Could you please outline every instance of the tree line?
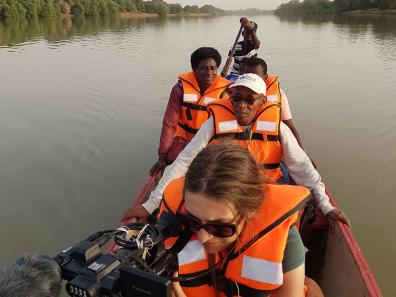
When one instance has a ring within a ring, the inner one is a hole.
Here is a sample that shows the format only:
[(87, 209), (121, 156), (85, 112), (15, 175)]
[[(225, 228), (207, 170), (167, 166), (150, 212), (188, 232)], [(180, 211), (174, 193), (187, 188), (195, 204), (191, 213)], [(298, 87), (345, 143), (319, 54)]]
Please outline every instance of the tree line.
[(376, 8), (381, 9), (396, 9), (396, 0), (336, 0), (332, 1), (326, 0), (291, 0), (290, 2), (280, 5), (274, 13), (333, 13), (350, 11), (357, 10), (363, 10)]
[(62, 14), (69, 14), (77, 16), (97, 16), (114, 15), (123, 12), (135, 12), (156, 14), (163, 16), (170, 14), (182, 15), (183, 14), (193, 14), (200, 13), (214, 15), (222, 15), (229, 14), (229, 12), (210, 5), (205, 5), (201, 7), (195, 5), (193, 6), (187, 5), (183, 7), (179, 4), (169, 4), (161, 0), (144, 1), (142, 0), (0, 0), (0, 18), (11, 18), (22, 17), (31, 18), (56, 16)]

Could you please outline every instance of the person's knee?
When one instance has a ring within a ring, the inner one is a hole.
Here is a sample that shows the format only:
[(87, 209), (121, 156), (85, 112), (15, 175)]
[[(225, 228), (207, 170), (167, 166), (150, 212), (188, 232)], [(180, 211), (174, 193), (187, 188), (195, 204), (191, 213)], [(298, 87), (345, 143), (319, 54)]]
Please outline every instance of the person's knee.
[(305, 279), (304, 283), (307, 289), (305, 295), (305, 297), (324, 297), (324, 295), (321, 289), (317, 283), (313, 280), (307, 277), (305, 277)]

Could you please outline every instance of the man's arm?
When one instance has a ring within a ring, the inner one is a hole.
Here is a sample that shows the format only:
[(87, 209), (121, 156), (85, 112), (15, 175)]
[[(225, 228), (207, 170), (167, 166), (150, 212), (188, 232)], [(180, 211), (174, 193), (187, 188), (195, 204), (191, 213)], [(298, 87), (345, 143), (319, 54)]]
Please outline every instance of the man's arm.
[(301, 148), (304, 149), (301, 139), (297, 130), (296, 127), (295, 127), (292, 119), (288, 119), (290, 120), (282, 120), (283, 123), (288, 126), (291, 132), (292, 132), (298, 143)]
[(177, 83), (172, 89), (166, 110), (164, 114), (162, 127), (158, 151), (159, 156), (158, 161), (154, 164), (150, 170), (150, 175), (155, 174), (165, 168), (167, 164), (167, 155), (172, 145), (176, 132), (178, 123), (181, 113), (181, 106), (183, 91), (180, 83)]
[(256, 32), (253, 30), (251, 30), (250, 34), (252, 38), (253, 43), (256, 49), (259, 49), (260, 45), (260, 41), (257, 36)]
[(329, 221), (333, 223), (337, 220), (349, 226), (352, 226), (349, 219), (344, 212), (332, 206), (325, 191), (325, 186), (323, 183), (319, 174), (302, 148), (298, 144), (296, 139), (287, 126), (281, 122), (280, 127), (280, 134), (283, 151), (283, 156), (285, 163), (290, 175), (298, 185), (302, 185), (308, 187), (313, 193), (318, 206)]
[(298, 185), (302, 185), (307, 187), (313, 191), (318, 206), (325, 215), (336, 208), (329, 203), (329, 198), (325, 192), (325, 186), (321, 180), (321, 177), (312, 164), (310, 160), (304, 151), (299, 145), (295, 137), (287, 126), (281, 122), (280, 129), (280, 133), (284, 160), (289, 173), (293, 179)]
[(151, 194), (148, 200), (141, 205), (150, 213), (151, 213), (158, 208), (161, 202), (163, 193), (167, 185), (173, 180), (180, 177), (184, 176), (188, 168), (192, 161), (199, 152), (208, 144), (214, 133), (213, 122), (213, 118), (211, 117), (203, 124), (195, 136), (179, 155), (175, 161), (165, 169), (164, 173), (155, 190)]
[(166, 110), (164, 115), (158, 152), (159, 155), (166, 155), (171, 147), (177, 129), (178, 123), (181, 113), (181, 104), (183, 95), (183, 91), (181, 86), (178, 82), (172, 89)]
[(282, 122), (286, 124), (289, 128), (295, 137), (298, 143), (303, 150), (303, 145), (301, 139), (297, 130), (295, 126), (294, 125), (292, 118), (292, 114), (290, 108), (287, 96), (283, 89), (280, 89), (281, 101), (281, 118)]

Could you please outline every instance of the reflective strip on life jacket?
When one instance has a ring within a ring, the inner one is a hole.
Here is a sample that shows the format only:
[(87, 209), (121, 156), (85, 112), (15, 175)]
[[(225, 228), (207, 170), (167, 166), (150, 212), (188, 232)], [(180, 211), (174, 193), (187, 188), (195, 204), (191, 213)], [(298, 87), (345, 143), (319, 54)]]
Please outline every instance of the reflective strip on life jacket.
[(183, 101), (186, 102), (197, 102), (199, 99), (197, 94), (188, 94), (184, 93), (183, 96)]
[(229, 121), (219, 122), (219, 130), (222, 132), (226, 132), (234, 130), (238, 130), (238, 125), (237, 120), (233, 120)]
[(243, 262), (241, 276), (244, 278), (249, 279), (255, 281), (277, 285), (283, 285), (283, 274), (282, 263), (273, 262), (248, 256), (243, 256)]
[(201, 244), (199, 240), (194, 240), (187, 243), (187, 244), (178, 255), (179, 265), (186, 265), (203, 260), (207, 258), (206, 255), (203, 245)]
[(206, 105), (219, 99), (230, 84), (229, 81), (219, 76), (217, 76), (209, 87), (202, 94), (195, 76), (193, 72), (189, 72), (180, 76), (179, 77), (183, 90), (183, 100), (181, 104), (181, 112), (176, 133), (175, 135), (190, 141), (195, 135), (201, 126), (208, 118), (208, 114)]
[(274, 122), (267, 121), (263, 121), (257, 120), (256, 123), (256, 129), (259, 131), (273, 132), (276, 131), (278, 123)]

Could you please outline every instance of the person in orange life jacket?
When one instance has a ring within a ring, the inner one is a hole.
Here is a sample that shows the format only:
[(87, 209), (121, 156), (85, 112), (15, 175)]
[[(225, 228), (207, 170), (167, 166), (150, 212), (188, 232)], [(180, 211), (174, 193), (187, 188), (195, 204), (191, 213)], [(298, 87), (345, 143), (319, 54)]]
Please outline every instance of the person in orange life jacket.
[(283, 159), (290, 175), (297, 184), (308, 187), (313, 192), (316, 204), (331, 223), (338, 220), (350, 226), (349, 218), (340, 210), (332, 206), (325, 191), (325, 187), (319, 174), (304, 151), (302, 150), (294, 136), (288, 127), (280, 121), (280, 105), (266, 100), (266, 84), (257, 74), (248, 73), (239, 77), (235, 83), (229, 87), (236, 89), (231, 95), (230, 99), (219, 100), (210, 105), (212, 115), (202, 126), (194, 138), (185, 148), (171, 165), (166, 168), (163, 175), (156, 188), (150, 195), (149, 199), (139, 207), (139, 213), (132, 216), (143, 222), (148, 217), (147, 213), (152, 213), (159, 207), (165, 188), (171, 181), (184, 175), (193, 158), (209, 143), (227, 136), (227, 131), (239, 138), (233, 140), (247, 147), (252, 154), (256, 155), (266, 169), (266, 173), (274, 182), (282, 176), (280, 169), (279, 162)]
[[(294, 224), (298, 218), (298, 210), (302, 208), (310, 198), (310, 192), (306, 187), (285, 185), (272, 185), (266, 184), (258, 164), (246, 148), (233, 143), (224, 142), (204, 148), (194, 159), (187, 170), (185, 178), (176, 179), (168, 185), (165, 191), (161, 212), (167, 211), (175, 215), (192, 237), (178, 255), (179, 261), (178, 276), (184, 278), (202, 274), (193, 280), (173, 284), (174, 296), (180, 297), (185, 296), (193, 297), (198, 296), (247, 296), (296, 297), (304, 295), (304, 274), (305, 250), (299, 234)], [(168, 247), (172, 247), (178, 238), (170, 238), (164, 243)], [(273, 228), (268, 232), (263, 230), (274, 223)]]
[[(180, 75), (177, 83), (172, 89), (166, 111), (164, 116), (158, 152), (159, 158), (150, 170), (150, 174), (154, 174), (164, 169), (167, 165), (172, 163), (178, 155), (190, 141), (203, 123), (209, 116), (206, 107), (208, 103), (216, 99), (227, 97), (226, 90), (230, 82), (217, 74), (218, 67), (221, 63), (221, 56), (217, 50), (211, 47), (201, 47), (193, 52), (190, 59), (192, 70), (193, 71)], [(122, 217), (148, 215), (147, 211), (141, 208), (129, 208)]]
[[(241, 70), (241, 76), (245, 73), (254, 73), (258, 75), (265, 81), (268, 89), (269, 82), (268, 80), (270, 77), (272, 81), (274, 77), (268, 75), (268, 70), (267, 63), (263, 59), (259, 58), (250, 58), (252, 59), (247, 59), (243, 61), (244, 66)], [(283, 123), (287, 125), (295, 137), (298, 143), (303, 150), (304, 148), (300, 136), (293, 122), (291, 113), (287, 97), (284, 91), (280, 88), (278, 80), (278, 88), (277, 92), (281, 98), (280, 103), (281, 101), (281, 119)], [(315, 163), (311, 158), (311, 161), (315, 168), (317, 167)]]
[[(217, 70), (221, 62), (221, 56), (216, 49), (209, 47), (201, 47), (193, 52), (190, 59), (192, 72), (180, 75), (177, 83), (172, 89), (167, 108), (164, 116), (158, 152), (159, 156), (159, 160), (150, 170), (151, 175), (161, 170), (168, 164), (172, 163), (176, 158), (178, 154), (187, 144), (191, 140), (195, 133), (194, 129), (198, 130), (203, 121), (207, 118), (205, 105), (213, 99), (217, 99), (225, 95), (225, 90), (228, 86), (231, 83), (217, 75)], [(188, 123), (193, 120), (196, 123)], [(200, 117), (202, 119), (194, 119)]]

